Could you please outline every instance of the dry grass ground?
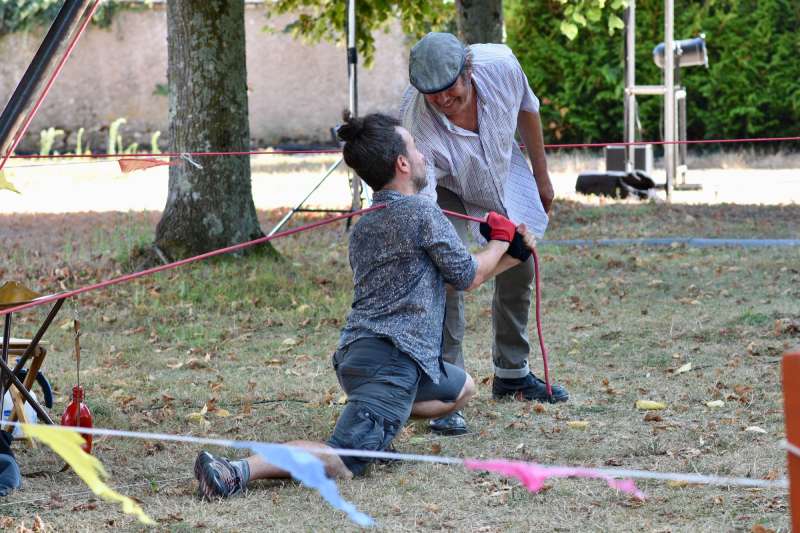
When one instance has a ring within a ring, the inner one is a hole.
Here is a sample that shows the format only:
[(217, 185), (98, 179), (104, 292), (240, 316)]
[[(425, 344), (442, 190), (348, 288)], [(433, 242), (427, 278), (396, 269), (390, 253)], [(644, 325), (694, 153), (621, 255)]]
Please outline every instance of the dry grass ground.
[[(776, 319), (800, 320), (800, 253), (797, 249), (567, 248), (541, 247), (545, 339), (550, 351), (553, 376), (571, 391), (571, 401), (555, 406), (491, 400), (489, 286), (468, 295), (467, 364), (479, 385), (479, 395), (465, 411), (474, 433), (461, 438), (438, 438), (426, 432), (424, 425), (408, 425), (395, 445), (402, 452), (523, 459), (546, 463), (691, 472), (772, 479), (785, 476), (785, 453), (777, 446), (783, 434), (779, 355), (800, 338), (797, 331), (775, 330)], [(328, 362), (350, 302), (351, 280), (342, 225), (287, 238), (274, 243), (286, 260), (275, 263), (250, 257), (212, 261), (81, 296), (67, 304), (46, 338), (50, 350), (45, 371), (57, 390), (56, 414), (60, 416), (75, 375), (69, 332), (59, 327), (77, 313), (84, 329), (82, 382), (99, 427), (271, 441), (326, 439), (340, 410), (338, 385)], [(557, 480), (539, 495), (528, 494), (518, 483), (453, 467), (402, 463), (374, 468), (367, 477), (339, 484), (343, 494), (387, 530), (530, 531), (748, 531), (757, 523), (779, 532), (789, 530), (786, 491), (638, 483), (650, 498), (642, 504), (609, 489), (600, 481)], [(246, 496), (221, 503), (202, 503), (195, 498), (190, 468), (198, 446), (117, 439), (96, 439), (95, 453), (111, 474), (111, 483), (139, 500), (163, 530), (312, 531), (350, 530), (354, 527), (315, 493), (290, 482), (254, 484)], [(0, 216), (0, 279), (18, 279), (44, 292), (79, 286), (117, 274), (133, 245), (150, 241), (158, 212)], [(682, 206), (619, 203), (601, 207), (562, 201), (556, 208), (548, 235), (550, 239), (655, 236), (797, 237), (800, 232), (800, 207)], [(4, 526), (31, 525), (36, 514), (54, 531), (140, 528), (114, 506), (91, 498), (79, 480), (47, 449), (16, 444), (25, 487), (0, 502)], [(669, 407), (650, 421), (632, 406), (637, 398), (664, 401)], [(17, 314), (15, 336), (29, 335), (45, 312), (41, 310)], [(205, 423), (189, 416), (211, 401), (231, 416), (204, 415)], [(261, 212), (266, 229), (281, 213)], [(586, 430), (570, 429), (568, 421), (588, 421)], [(694, 369), (678, 375), (671, 372), (689, 361)], [(532, 348), (532, 367), (541, 368), (537, 347)], [(706, 401), (723, 399), (723, 407), (709, 408)], [(743, 431), (750, 426), (762, 427), (765, 434)]]

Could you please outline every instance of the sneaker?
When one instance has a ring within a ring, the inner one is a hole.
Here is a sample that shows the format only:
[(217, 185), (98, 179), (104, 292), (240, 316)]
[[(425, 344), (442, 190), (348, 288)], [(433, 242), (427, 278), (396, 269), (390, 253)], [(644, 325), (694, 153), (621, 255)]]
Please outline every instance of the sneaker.
[(232, 465), (230, 461), (224, 458), (218, 458), (207, 452), (203, 451), (198, 456), (194, 465), (195, 476), (199, 483), (199, 490), (201, 497), (210, 500), (232, 496), (243, 491), (246, 483), (243, 479), (239, 470)]
[(430, 420), (429, 425), (432, 432), (444, 436), (453, 436), (466, 434), (468, 431), (465, 419), (460, 411), (456, 411), (448, 415), (440, 418)]
[(500, 399), (510, 397), (520, 401), (538, 401), (542, 402), (547, 401), (551, 403), (564, 402), (569, 399), (569, 394), (562, 386), (551, 384), (552, 396), (547, 395), (547, 387), (543, 380), (536, 377), (533, 373), (530, 373), (523, 378), (517, 378), (509, 379), (494, 377), (492, 388), (492, 395), (494, 399)]

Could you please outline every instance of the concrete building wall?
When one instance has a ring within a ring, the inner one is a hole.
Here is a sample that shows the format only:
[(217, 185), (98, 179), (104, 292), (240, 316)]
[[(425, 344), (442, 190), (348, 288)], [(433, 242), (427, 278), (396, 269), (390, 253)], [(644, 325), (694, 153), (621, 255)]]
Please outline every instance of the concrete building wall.
[[(136, 141), (148, 149), (151, 132), (162, 131), (162, 145), (168, 136), (166, 83), (167, 78), (166, 14), (162, 5), (143, 11), (123, 11), (116, 15), (110, 28), (90, 27), (79, 43), (37, 115), (21, 148), (38, 151), (40, 130), (53, 126), (66, 132), (56, 140), (56, 150), (74, 145), (77, 130), (83, 126), (94, 150), (105, 146), (108, 124), (121, 117), (127, 120), (121, 131), (125, 144)], [(340, 121), (341, 111), (349, 104), (345, 48), (328, 43), (308, 45), (281, 32), (264, 32), (265, 26), (280, 28), (292, 18), (267, 19), (263, 6), (249, 6), (246, 10), (247, 58), (251, 135), (254, 145), (262, 146), (288, 142), (325, 142), (330, 140), (330, 128)], [(376, 56), (373, 68), (359, 67), (359, 111), (394, 110), (407, 83), (407, 57), (410, 44), (397, 26), (392, 32), (376, 34)], [(0, 38), (0, 100), (7, 101), (39, 45), (46, 29), (13, 34)]]

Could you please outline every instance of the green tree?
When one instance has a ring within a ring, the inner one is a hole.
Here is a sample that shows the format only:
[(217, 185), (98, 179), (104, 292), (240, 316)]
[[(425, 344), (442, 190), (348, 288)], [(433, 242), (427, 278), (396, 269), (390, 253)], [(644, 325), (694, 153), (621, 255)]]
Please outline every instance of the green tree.
[[(356, 5), (357, 47), (369, 67), (374, 58), (374, 32), (387, 29), (393, 21), (399, 20), (404, 33), (413, 38), (420, 38), (430, 31), (448, 31), (459, 34), (459, 38), (469, 43), (482, 42), (502, 42), (503, 15), (504, 9), (503, 0), (358, 0)], [(325, 40), (332, 42), (343, 42), (346, 36), (347, 0), (276, 0), (268, 5), (269, 15), (297, 14), (297, 18), (281, 29), (310, 42)], [(579, 28), (605, 20), (610, 33), (624, 26), (618, 15), (627, 4), (627, 0), (556, 0), (562, 6), (560, 31), (572, 40), (577, 36)], [(526, 2), (530, 7), (536, 9), (545, 1)]]
[[(249, 149), (249, 132), (245, 53), (244, 0), (168, 0), (167, 8), (170, 151), (181, 152), (216, 150), (223, 151), (245, 151)], [(203, 157), (200, 168), (189, 163), (170, 167), (168, 200), (156, 232), (156, 246), (171, 260), (243, 242), (263, 236), (258, 222), (252, 196), (249, 156)]]
[[(441, 0), (358, 0), (356, 12), (356, 34), (357, 48), (368, 67), (374, 59), (374, 33), (383, 30), (387, 31), (392, 23), (399, 19), (403, 33), (412, 37), (420, 38), (430, 31), (441, 30), (452, 31), (455, 13), (452, 2)], [(346, 39), (347, 25), (347, 0), (276, 0), (268, 5), (268, 15), (295, 14), (297, 18), (281, 29), (312, 43), (322, 40), (341, 43)]]
[[(800, 39), (796, 36), (800, 22), (800, 5), (794, 0), (759, 2), (755, 0), (708, 0), (688, 2), (675, 13), (675, 38), (686, 38), (705, 33), (708, 44), (709, 68), (696, 67), (681, 69), (679, 82), (687, 88), (688, 135), (690, 139), (796, 135), (796, 125), (800, 119), (800, 63)], [(548, 141), (581, 142), (621, 140), (623, 128), (624, 54), (624, 36), (620, 31), (610, 36), (607, 24), (590, 22), (569, 41), (561, 30), (567, 6), (559, 0), (505, 0), (505, 14), (508, 43), (515, 51), (535, 91), (544, 104), (541, 112)], [(662, 71), (653, 63), (652, 50), (664, 38), (663, 3), (639, 1), (636, 10), (637, 25), (636, 78), (638, 84), (662, 84)], [(662, 104), (660, 97), (638, 97), (644, 139), (660, 139)]]

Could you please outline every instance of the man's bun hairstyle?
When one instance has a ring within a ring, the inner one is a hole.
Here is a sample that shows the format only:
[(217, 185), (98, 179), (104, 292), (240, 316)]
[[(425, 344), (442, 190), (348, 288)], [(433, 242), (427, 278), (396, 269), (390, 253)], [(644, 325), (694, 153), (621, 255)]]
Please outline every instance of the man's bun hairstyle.
[(348, 109), (343, 112), (343, 124), (339, 126), (337, 133), (340, 140), (347, 142), (351, 142), (358, 138), (362, 134), (364, 127), (364, 118), (354, 117)]
[(400, 126), (400, 121), (390, 116), (378, 113), (367, 115), (363, 117), (353, 117), (349, 111), (344, 111), (343, 116), (343, 123), (337, 130), (338, 137), (344, 142), (343, 153), (345, 162), (375, 191), (379, 191), (394, 178), (395, 166), (397, 159), (400, 155), (408, 156), (404, 140), (396, 128)]

